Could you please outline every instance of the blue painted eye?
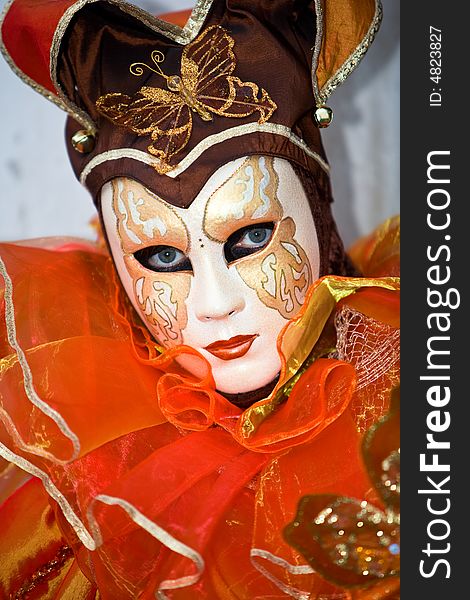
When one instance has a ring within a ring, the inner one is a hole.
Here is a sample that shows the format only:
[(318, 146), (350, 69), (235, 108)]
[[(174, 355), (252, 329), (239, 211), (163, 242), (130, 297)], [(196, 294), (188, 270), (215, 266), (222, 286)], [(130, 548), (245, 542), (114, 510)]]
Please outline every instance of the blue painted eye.
[(264, 227), (262, 228), (255, 228), (248, 231), (239, 242), (240, 245), (245, 245), (248, 247), (252, 246), (263, 245), (269, 237), (272, 230)]
[(224, 249), (225, 257), (228, 263), (232, 262), (240, 258), (256, 253), (267, 246), (272, 237), (274, 227), (274, 223), (262, 223), (249, 226), (236, 231), (230, 236), (225, 244)]
[(178, 251), (174, 248), (169, 247), (151, 256), (149, 260), (149, 264), (155, 264), (155, 266), (168, 266), (176, 263), (180, 260), (182, 253)]
[(180, 250), (171, 246), (151, 246), (135, 252), (134, 256), (142, 265), (148, 269), (158, 272), (191, 271), (192, 267), (191, 263), (188, 257)]

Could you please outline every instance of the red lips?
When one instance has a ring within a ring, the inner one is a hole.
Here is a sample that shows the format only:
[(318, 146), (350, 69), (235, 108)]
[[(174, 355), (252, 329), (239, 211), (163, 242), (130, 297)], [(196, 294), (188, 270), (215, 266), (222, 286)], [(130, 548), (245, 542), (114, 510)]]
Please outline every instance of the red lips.
[(216, 357), (222, 360), (232, 360), (243, 356), (247, 353), (258, 334), (253, 335), (241, 335), (233, 337), (228, 340), (223, 340), (215, 342), (205, 347), (206, 350)]

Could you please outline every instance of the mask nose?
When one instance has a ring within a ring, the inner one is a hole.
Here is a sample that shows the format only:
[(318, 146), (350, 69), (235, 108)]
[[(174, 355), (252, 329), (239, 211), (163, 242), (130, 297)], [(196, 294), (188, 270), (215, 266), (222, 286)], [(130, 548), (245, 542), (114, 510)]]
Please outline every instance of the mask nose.
[(246, 305), (243, 290), (242, 282), (237, 279), (227, 266), (222, 256), (219, 260), (212, 260), (208, 257), (195, 266), (192, 292), (194, 309), (197, 319), (204, 322), (228, 319), (243, 311)]

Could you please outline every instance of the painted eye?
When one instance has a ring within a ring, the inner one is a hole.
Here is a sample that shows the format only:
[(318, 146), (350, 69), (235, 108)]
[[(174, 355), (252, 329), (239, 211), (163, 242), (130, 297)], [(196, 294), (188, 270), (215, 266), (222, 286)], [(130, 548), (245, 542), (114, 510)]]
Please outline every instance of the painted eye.
[(230, 236), (225, 244), (224, 249), (225, 257), (228, 263), (232, 262), (238, 259), (255, 253), (266, 247), (271, 239), (274, 228), (274, 223), (261, 223), (243, 228), (235, 232)]
[(134, 253), (134, 257), (146, 268), (158, 272), (192, 271), (192, 266), (188, 257), (180, 250), (171, 246), (151, 246)]

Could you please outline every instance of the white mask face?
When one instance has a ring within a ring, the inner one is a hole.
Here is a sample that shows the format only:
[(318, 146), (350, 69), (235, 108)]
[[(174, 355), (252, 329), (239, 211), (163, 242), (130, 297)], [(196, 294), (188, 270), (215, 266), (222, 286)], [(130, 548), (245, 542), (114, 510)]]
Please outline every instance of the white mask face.
[[(189, 208), (177, 208), (160, 199), (137, 182), (127, 178), (118, 178), (104, 185), (101, 196), (103, 217), (114, 260), (123, 285), (134, 306), (159, 344), (167, 348), (182, 344), (195, 348), (210, 363), (217, 389), (228, 394), (252, 391), (271, 383), (280, 370), (281, 363), (276, 344), (278, 335), (287, 322), (296, 316), (304, 301), (308, 287), (319, 275), (319, 250), (315, 226), (304, 190), (291, 165), (283, 159), (251, 155), (228, 163), (212, 175)], [(197, 368), (187, 363), (186, 367), (194, 372)]]

